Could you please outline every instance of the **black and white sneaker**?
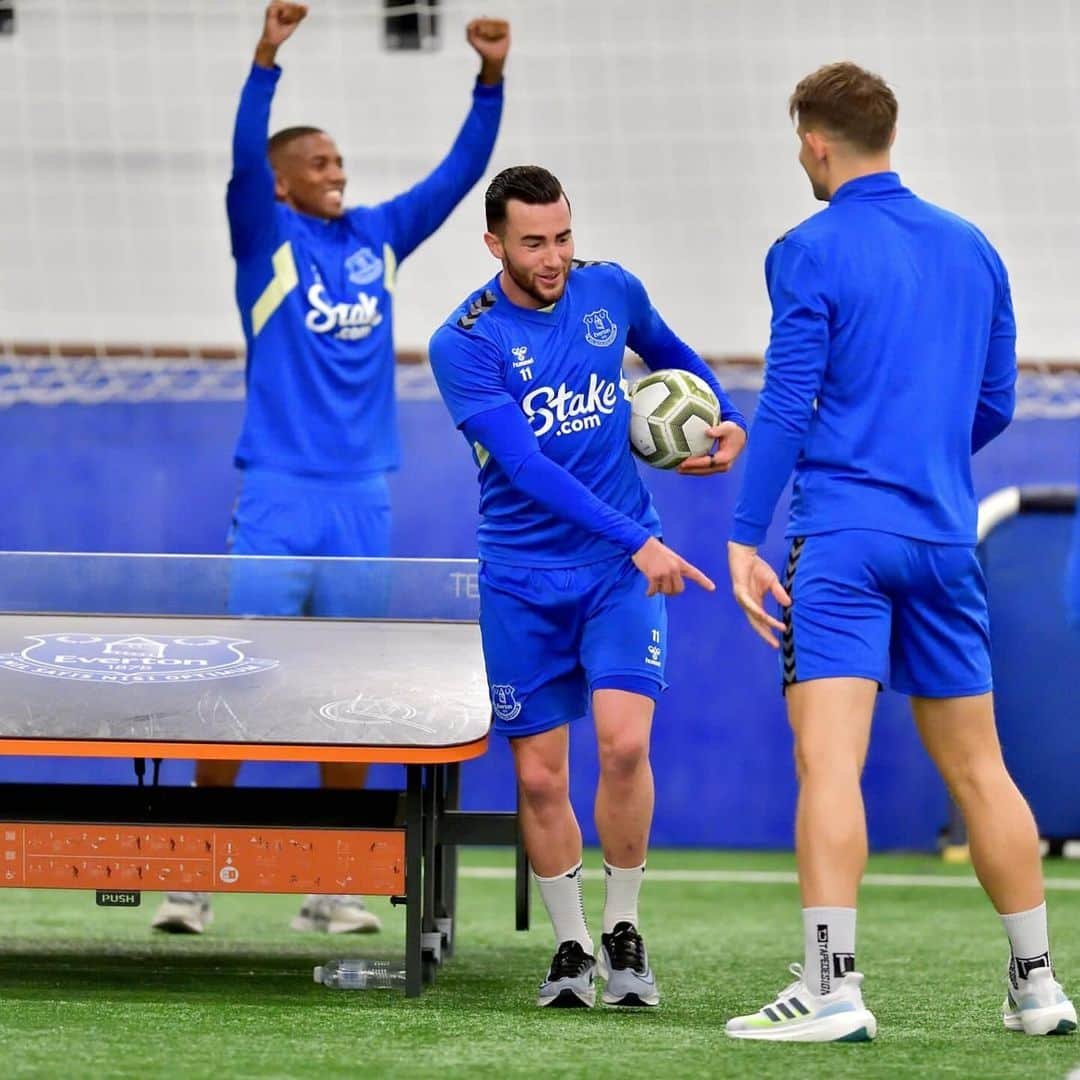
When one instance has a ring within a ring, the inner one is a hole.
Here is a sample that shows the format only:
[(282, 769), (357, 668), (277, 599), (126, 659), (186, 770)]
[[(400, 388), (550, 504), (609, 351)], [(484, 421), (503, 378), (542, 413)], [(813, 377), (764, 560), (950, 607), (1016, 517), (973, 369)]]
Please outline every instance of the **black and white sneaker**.
[(599, 958), (599, 973), (606, 982), (602, 998), (604, 1004), (627, 1007), (657, 1006), (660, 1000), (657, 984), (648, 961), (648, 956), (642, 937), (631, 923), (623, 921), (616, 924), (612, 932), (602, 934)]
[(595, 1002), (594, 974), (597, 963), (577, 941), (567, 941), (560, 944), (553, 958), (547, 975), (539, 990), (537, 1004), (542, 1007), (569, 1008), (591, 1008)]

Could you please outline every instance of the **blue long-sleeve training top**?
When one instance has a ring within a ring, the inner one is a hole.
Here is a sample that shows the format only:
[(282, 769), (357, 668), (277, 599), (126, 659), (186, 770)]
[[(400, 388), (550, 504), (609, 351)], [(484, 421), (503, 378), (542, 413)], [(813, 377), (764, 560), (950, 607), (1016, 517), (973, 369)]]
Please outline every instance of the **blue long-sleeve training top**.
[(228, 186), (227, 208), (236, 273), (236, 293), (247, 349), (247, 405), (236, 453), (237, 466), (269, 468), (296, 474), (352, 479), (397, 468), (400, 456), (394, 389), (393, 298), (397, 267), (437, 228), (485, 172), (497, 136), (503, 101), (502, 86), (475, 85), (471, 109), (448, 155), (429, 176), (401, 195), (377, 206), (351, 208), (339, 219), (323, 220), (298, 212), (275, 200), (273, 175), (267, 156), (268, 125), (272, 98), (281, 70), (253, 66), (241, 94), (233, 141), (233, 172)]
[(451, 416), (473, 449), (481, 484), (479, 543), (480, 557), (493, 563), (543, 567), (577, 567), (638, 550), (651, 536), (660, 536), (660, 524), (649, 493), (638, 474), (629, 447), (630, 406), (622, 370), (625, 348), (632, 348), (651, 369), (683, 368), (706, 380), (717, 395), (723, 420), (746, 424), (699, 356), (666, 325), (636, 277), (614, 263), (575, 263), (562, 298), (551, 309), (535, 310), (514, 305), (505, 295), (497, 277), (471, 295), (432, 336), (430, 347), (431, 366)]
[(763, 541), (781, 492), (794, 468), (795, 482), (787, 537), (845, 529), (870, 529), (941, 543), (974, 544), (977, 510), (972, 481), (970, 456), (1008, 426), (1016, 398), (1015, 326), (1007, 274), (999, 255), (975, 226), (917, 197), (891, 171), (856, 178), (837, 189), (828, 207), (787, 233), (770, 248), (764, 268), (773, 312), (764, 383), (751, 429), (732, 539), (753, 546)]

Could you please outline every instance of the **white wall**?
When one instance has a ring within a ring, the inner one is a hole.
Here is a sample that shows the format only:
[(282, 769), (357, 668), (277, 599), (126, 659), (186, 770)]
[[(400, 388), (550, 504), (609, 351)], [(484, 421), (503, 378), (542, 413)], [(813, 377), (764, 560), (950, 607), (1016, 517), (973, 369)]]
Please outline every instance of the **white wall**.
[[(895, 165), (918, 192), (975, 220), (1001, 249), (1012, 274), (1024, 356), (1080, 356), (1080, 105), (1080, 0), (576, 0), (446, 0), (443, 50), (412, 57), (381, 52), (377, 0), (311, 0), (312, 15), (280, 55), (285, 69), (273, 117), (274, 126), (305, 122), (327, 126), (346, 152), (352, 201), (374, 201), (410, 185), (443, 155), (466, 109), (475, 62), (463, 39), (464, 22), (477, 13), (511, 17), (514, 37), (503, 131), (491, 169), (530, 160), (559, 174), (572, 198), (580, 256), (622, 260), (645, 280), (658, 306), (683, 335), (708, 354), (761, 353), (769, 319), (760, 268), (774, 237), (816, 209), (798, 165), (785, 102), (796, 80), (820, 63), (847, 57), (882, 72), (898, 92), (902, 117)], [(18, 35), (0, 41), (0, 339), (238, 343), (223, 206), (233, 108), (262, 20), (260, 0), (17, 0)], [(495, 270), (482, 245), (482, 186), (404, 268), (399, 294), (398, 344), (419, 347), (459, 298)]]

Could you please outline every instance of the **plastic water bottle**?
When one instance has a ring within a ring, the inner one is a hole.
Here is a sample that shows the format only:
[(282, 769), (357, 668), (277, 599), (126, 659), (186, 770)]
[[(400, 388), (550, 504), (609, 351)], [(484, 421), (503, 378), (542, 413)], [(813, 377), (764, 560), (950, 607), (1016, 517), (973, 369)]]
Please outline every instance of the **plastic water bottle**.
[(386, 960), (352, 959), (329, 960), (325, 964), (314, 967), (313, 974), (314, 981), (328, 988), (360, 990), (373, 989), (397, 989), (404, 990), (406, 977), (401, 964)]

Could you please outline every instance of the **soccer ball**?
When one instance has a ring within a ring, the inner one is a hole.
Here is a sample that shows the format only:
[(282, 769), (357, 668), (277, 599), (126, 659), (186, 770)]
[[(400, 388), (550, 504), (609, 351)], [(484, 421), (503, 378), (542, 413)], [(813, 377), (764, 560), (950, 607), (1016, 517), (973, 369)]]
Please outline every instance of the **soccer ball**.
[(674, 468), (688, 458), (709, 453), (713, 442), (706, 429), (719, 423), (720, 411), (716, 396), (706, 382), (690, 372), (676, 369), (654, 371), (638, 381), (631, 389), (630, 443), (633, 452), (650, 466), (665, 470)]

